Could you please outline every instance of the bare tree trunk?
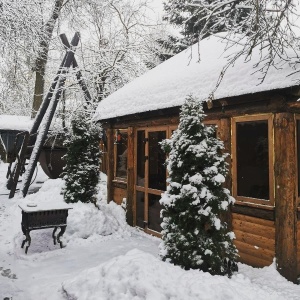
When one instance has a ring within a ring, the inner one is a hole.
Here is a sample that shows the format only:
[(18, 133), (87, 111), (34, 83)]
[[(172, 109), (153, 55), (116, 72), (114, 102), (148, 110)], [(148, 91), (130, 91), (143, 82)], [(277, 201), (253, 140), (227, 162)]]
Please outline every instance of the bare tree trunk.
[(45, 26), (45, 34), (42, 38), (40, 45), (41, 50), (35, 64), (36, 68), (36, 75), (34, 92), (34, 96), (32, 108), (32, 112), (31, 117), (34, 118), (43, 100), (44, 87), (45, 83), (45, 73), (48, 56), (50, 42), (53, 32), (56, 21), (58, 18), (62, 7), (65, 0), (55, 0), (54, 8), (50, 17)]

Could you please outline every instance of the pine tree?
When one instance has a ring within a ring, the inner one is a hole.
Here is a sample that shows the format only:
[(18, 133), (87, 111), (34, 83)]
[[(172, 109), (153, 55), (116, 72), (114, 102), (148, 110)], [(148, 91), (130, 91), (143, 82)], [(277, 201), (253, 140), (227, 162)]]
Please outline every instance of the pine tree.
[(64, 200), (68, 203), (72, 203), (80, 201), (86, 203), (91, 202), (95, 203), (96, 186), (97, 186), (99, 177), (100, 157), (99, 138), (100, 140), (100, 126), (89, 120), (81, 114), (74, 117), (71, 122), (72, 132), (65, 143), (68, 149), (64, 158), (66, 161), (66, 166), (64, 170), (63, 177), (65, 180), (65, 185)]
[(156, 42), (157, 46), (154, 52), (157, 53), (157, 56), (160, 62), (164, 62), (165, 61), (184, 50), (189, 46), (189, 43), (184, 44), (185, 41), (183, 39), (170, 35), (169, 35), (164, 39), (158, 39)]
[(215, 137), (215, 128), (203, 125), (204, 114), (201, 102), (189, 95), (186, 100), (181, 110), (179, 127), (173, 134), (170, 140), (165, 140), (162, 144), (163, 149), (169, 154), (167, 161), (167, 167), (169, 174), (167, 190), (161, 199), (161, 203), (164, 207), (162, 211), (163, 220), (162, 227), (162, 234), (161, 255), (163, 259), (186, 269), (199, 269), (214, 274), (231, 276), (232, 272), (238, 269), (235, 262), (237, 251), (232, 241), (234, 237), (233, 232), (229, 232), (227, 224), (221, 217), (234, 201), (228, 190), (222, 187), (227, 171), (225, 159), (227, 155), (222, 153), (223, 143)]
[[(215, 18), (213, 12), (207, 22), (207, 15), (211, 13), (208, 8), (210, 8), (214, 5), (216, 6), (229, 1), (224, 0), (166, 0), (164, 3), (164, 9), (166, 13), (165, 20), (181, 29), (180, 33), (183, 35), (183, 40), (185, 45), (189, 40), (189, 46), (197, 42), (200, 36), (200, 32), (205, 28), (201, 38), (202, 39), (210, 35), (227, 30), (228, 26), (232, 23), (234, 24), (239, 23), (246, 18), (249, 13), (249, 9), (246, 7), (238, 7), (238, 0), (227, 4), (231, 6), (232, 12), (230, 16), (232, 18), (227, 18), (226, 22), (220, 22), (220, 16), (216, 17)], [(219, 15), (228, 14), (228, 7), (223, 7), (224, 13)]]

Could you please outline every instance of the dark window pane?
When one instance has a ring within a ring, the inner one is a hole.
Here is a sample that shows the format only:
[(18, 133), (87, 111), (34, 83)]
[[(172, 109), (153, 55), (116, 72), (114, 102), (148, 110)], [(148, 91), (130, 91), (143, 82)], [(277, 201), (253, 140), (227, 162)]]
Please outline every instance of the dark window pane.
[(298, 170), (298, 197), (300, 194), (300, 122), (298, 119), (297, 122), (297, 154)]
[(145, 131), (138, 131), (137, 134), (137, 175), (136, 184), (139, 186), (145, 186)]
[(149, 132), (149, 188), (161, 190), (166, 190), (166, 178), (165, 157), (166, 159), (164, 152), (163, 152), (159, 143), (166, 138), (166, 131), (158, 131), (154, 132)]
[(162, 219), (160, 217), (160, 212), (162, 208), (162, 206), (159, 202), (159, 201), (161, 198), (161, 196), (150, 194), (148, 194), (148, 228), (155, 231), (160, 232), (162, 229), (160, 225), (162, 223)]
[(144, 210), (145, 196), (143, 192), (136, 191), (136, 225), (139, 227), (143, 228), (144, 226)]
[(268, 125), (267, 121), (256, 121), (252, 122), (237, 123), (236, 128), (237, 135), (236, 139), (237, 165), (237, 190), (238, 196), (244, 196), (248, 197), (269, 200), (269, 164), (268, 141)]
[(116, 177), (127, 179), (127, 157), (128, 137), (128, 133), (123, 131), (121, 131), (116, 134), (118, 134), (116, 146), (117, 148), (117, 154), (116, 161), (117, 159), (116, 166)]

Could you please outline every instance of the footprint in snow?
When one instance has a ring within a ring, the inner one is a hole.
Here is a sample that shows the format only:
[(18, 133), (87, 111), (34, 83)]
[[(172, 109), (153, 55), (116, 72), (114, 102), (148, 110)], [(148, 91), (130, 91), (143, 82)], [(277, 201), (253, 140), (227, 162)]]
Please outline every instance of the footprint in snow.
[(3, 277), (7, 277), (11, 279), (17, 279), (17, 278), (16, 274), (13, 274), (10, 269), (3, 269), (1, 266), (0, 268), (0, 272), (2, 269), (2, 272), (0, 273)]

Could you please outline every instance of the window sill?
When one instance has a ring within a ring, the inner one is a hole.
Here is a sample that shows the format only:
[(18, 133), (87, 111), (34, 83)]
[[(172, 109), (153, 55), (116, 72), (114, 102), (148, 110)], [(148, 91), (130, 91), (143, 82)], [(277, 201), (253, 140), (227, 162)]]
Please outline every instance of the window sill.
[(113, 186), (116, 187), (122, 188), (125, 189), (127, 188), (127, 181), (124, 181), (124, 178), (123, 180), (119, 179), (114, 179), (112, 182)]
[(274, 201), (270, 200), (266, 200), (254, 198), (250, 198), (241, 196), (233, 196), (236, 200), (236, 204), (248, 206), (265, 208), (266, 209), (273, 209), (274, 207)]

